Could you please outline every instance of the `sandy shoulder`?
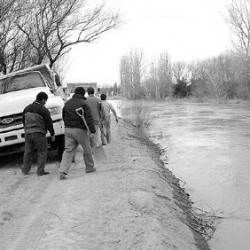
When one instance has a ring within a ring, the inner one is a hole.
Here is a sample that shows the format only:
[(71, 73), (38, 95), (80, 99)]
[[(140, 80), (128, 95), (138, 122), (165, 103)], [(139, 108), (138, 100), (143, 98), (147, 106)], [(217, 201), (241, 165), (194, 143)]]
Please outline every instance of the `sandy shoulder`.
[(198, 249), (196, 237), (186, 223), (187, 219), (186, 215), (180, 207), (174, 195), (177, 189), (172, 187), (175, 181), (170, 173), (162, 168), (151, 148), (146, 144), (138, 140), (133, 136), (135, 132), (133, 127), (121, 120), (117, 126), (113, 120), (112, 129), (112, 142), (104, 148), (107, 158), (106, 160), (96, 159), (97, 172), (85, 175), (80, 149), (76, 158), (76, 163), (73, 163), (67, 181), (59, 180), (58, 162), (50, 161), (46, 168), (52, 173), (48, 176), (37, 177), (34, 168), (30, 175), (26, 177), (22, 176), (19, 169), (18, 163), (1, 167), (0, 172), (0, 249), (127, 249)]

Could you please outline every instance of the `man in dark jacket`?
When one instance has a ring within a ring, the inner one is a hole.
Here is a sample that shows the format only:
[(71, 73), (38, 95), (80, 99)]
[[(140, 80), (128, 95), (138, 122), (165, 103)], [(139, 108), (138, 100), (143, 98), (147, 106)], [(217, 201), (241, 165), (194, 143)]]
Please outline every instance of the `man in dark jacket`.
[[(83, 87), (78, 87), (75, 89), (75, 93), (71, 99), (67, 101), (63, 109), (63, 118), (65, 126), (65, 148), (60, 166), (60, 179), (66, 179), (66, 175), (67, 175), (74, 157), (78, 144), (80, 144), (83, 148), (83, 156), (85, 164), (85, 169), (86, 173), (95, 172), (94, 162), (90, 145), (90, 136), (96, 132), (90, 108), (85, 102), (86, 98), (84, 97), (85, 91)], [(78, 108), (82, 108), (84, 112), (84, 117), (86, 121), (88, 127), (91, 134), (89, 135), (88, 131), (86, 127), (82, 118), (77, 114), (76, 109), (80, 109)]]
[(38, 93), (34, 102), (26, 107), (23, 112), (22, 121), (24, 125), (25, 135), (25, 154), (24, 152), (22, 171), (24, 175), (28, 174), (31, 168), (32, 163), (33, 153), (36, 148), (37, 152), (37, 158), (38, 156), (37, 165), (38, 163), (37, 171), (37, 175), (40, 176), (45, 175), (50, 173), (44, 171), (45, 165), (47, 158), (47, 137), (46, 139), (47, 129), (51, 135), (51, 140), (55, 141), (53, 123), (50, 114), (49, 110), (44, 106), (49, 96), (44, 92)]

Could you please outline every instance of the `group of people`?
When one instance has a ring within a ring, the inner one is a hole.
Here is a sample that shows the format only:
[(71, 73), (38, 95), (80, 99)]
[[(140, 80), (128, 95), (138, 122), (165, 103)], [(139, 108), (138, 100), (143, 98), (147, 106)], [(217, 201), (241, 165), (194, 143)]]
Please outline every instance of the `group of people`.
[[(82, 87), (76, 87), (74, 94), (65, 104), (63, 108), (62, 115), (65, 127), (65, 144), (60, 166), (60, 180), (66, 179), (72, 162), (75, 156), (78, 145), (81, 145), (83, 149), (83, 157), (85, 165), (85, 172), (87, 173), (96, 172), (93, 155), (94, 149), (111, 142), (111, 135), (110, 126), (111, 122), (110, 115), (110, 110), (114, 115), (117, 123), (118, 121), (118, 117), (112, 104), (106, 100), (107, 98), (106, 94), (101, 94), (100, 97), (95, 96), (95, 92), (93, 87), (88, 87), (87, 92), (89, 97), (85, 98), (85, 89)], [(37, 175), (40, 176), (49, 174), (49, 172), (45, 171), (45, 166), (47, 159), (47, 130), (50, 134), (52, 143), (55, 141), (55, 134), (52, 119), (49, 111), (45, 106), (49, 96), (44, 92), (41, 92), (37, 94), (35, 101), (24, 109), (22, 119), (24, 125), (25, 135), (25, 150), (21, 170), (24, 175), (28, 175), (31, 168), (34, 150), (37, 150)]]

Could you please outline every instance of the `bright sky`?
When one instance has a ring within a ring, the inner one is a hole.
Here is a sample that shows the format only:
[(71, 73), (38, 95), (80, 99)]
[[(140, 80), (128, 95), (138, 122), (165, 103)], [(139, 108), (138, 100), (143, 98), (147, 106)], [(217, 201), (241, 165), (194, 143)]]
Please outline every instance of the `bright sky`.
[(92, 44), (81, 44), (74, 48), (71, 53), (69, 63), (70, 67), (66, 74), (65, 82), (97, 82), (98, 86), (111, 85), (119, 81), (119, 67), (120, 59), (123, 55), (127, 55), (131, 49), (142, 49), (144, 53), (145, 63), (150, 64), (159, 54), (167, 51), (170, 54), (172, 61), (180, 60), (188, 62), (192, 60), (204, 58), (217, 55), (230, 47), (230, 31), (223, 17), (225, 13), (226, 0), (107, 0), (108, 5), (120, 10), (127, 22), (118, 30), (114, 30), (103, 35), (99, 40)]

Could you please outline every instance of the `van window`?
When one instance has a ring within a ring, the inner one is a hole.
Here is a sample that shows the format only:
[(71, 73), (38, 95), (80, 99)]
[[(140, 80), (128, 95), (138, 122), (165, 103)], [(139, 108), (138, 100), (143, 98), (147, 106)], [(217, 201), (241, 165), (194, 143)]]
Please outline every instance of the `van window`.
[(41, 87), (47, 86), (46, 85), (44, 81), (44, 80), (40, 74), (36, 72), (31, 72), (33, 73), (28, 73), (20, 75), (14, 76), (0, 80), (0, 94), (2, 94), (10, 92), (17, 91), (25, 89)]

